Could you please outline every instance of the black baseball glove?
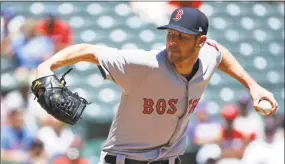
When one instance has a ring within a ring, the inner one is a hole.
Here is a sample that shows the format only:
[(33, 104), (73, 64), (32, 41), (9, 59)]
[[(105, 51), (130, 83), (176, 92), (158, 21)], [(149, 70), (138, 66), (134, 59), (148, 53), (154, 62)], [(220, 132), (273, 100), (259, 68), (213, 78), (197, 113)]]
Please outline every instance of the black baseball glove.
[(38, 99), (37, 101), (46, 112), (50, 114), (57, 119), (68, 124), (73, 125), (78, 121), (82, 114), (87, 104), (90, 104), (86, 100), (78, 95), (78, 93), (73, 93), (65, 86), (66, 84), (64, 77), (67, 74), (72, 70), (72, 68), (62, 75), (61, 79), (58, 79), (56, 75), (52, 75), (43, 77), (37, 79), (32, 82), (32, 91)]

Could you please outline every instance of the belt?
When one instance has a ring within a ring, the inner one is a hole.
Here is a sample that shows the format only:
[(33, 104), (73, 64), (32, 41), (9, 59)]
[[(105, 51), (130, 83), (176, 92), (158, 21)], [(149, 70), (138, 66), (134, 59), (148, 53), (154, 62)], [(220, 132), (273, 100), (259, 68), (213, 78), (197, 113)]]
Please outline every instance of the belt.
[[(142, 161), (131, 159), (126, 158), (125, 160), (125, 164), (169, 164), (169, 160), (151, 161), (153, 162), (147, 161)], [(116, 156), (110, 155), (106, 155), (105, 158), (105, 162), (112, 164), (116, 164)], [(179, 158), (176, 158), (175, 160), (175, 164), (179, 164), (180, 162)]]

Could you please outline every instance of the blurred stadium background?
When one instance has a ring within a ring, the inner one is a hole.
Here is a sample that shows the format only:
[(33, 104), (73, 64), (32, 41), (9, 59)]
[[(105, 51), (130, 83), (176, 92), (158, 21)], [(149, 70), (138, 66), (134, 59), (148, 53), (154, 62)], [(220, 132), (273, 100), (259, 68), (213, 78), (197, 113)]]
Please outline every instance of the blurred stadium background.
[[(18, 38), (23, 33), (22, 26), (33, 19), (36, 23), (52, 15), (69, 26), (71, 32), (67, 34), (70, 40), (62, 43), (67, 44), (62, 47), (78, 43), (90, 43), (119, 48), (138, 48), (148, 50), (164, 47), (166, 32), (156, 30), (156, 26), (168, 23), (169, 13), (176, 7), (166, 2), (44, 2), (1, 2), (1, 132), (1, 152), (14, 149), (9, 147), (10, 141), (4, 141), (5, 135), (2, 130), (10, 125), (14, 118), (10, 118), (10, 114), (14, 111), (23, 111), (25, 125), (31, 129), (31, 135), (40, 139), (44, 144), (52, 142), (48, 147), (61, 146), (60, 141), (67, 139), (47, 136), (55, 133), (49, 131), (57, 126), (51, 120), (33, 99), (28, 86), (34, 76), (34, 67), (24, 63), (26, 59), (22, 59), (21, 54), (29, 55), (29, 53), (20, 53), (21, 49), (15, 45)], [(283, 118), (284, 110), (284, 3), (276, 2), (220, 2), (202, 2), (197, 6), (209, 17), (209, 38), (216, 40), (226, 46), (253, 77), (263, 86), (273, 92), (279, 104), (278, 116)], [(71, 127), (62, 125), (62, 129), (66, 129), (66, 137), (80, 136), (85, 146), (79, 147), (81, 156), (92, 163), (98, 163), (100, 152), (107, 135), (113, 117), (116, 111), (120, 98), (121, 90), (112, 83), (103, 80), (96, 66), (86, 63), (79, 63), (73, 66), (73, 71), (66, 76), (67, 86), (93, 103), (86, 108), (83, 116), (78, 125)], [(237, 104), (238, 98), (244, 90), (240, 84), (218, 71), (213, 77), (203, 99), (207, 113), (219, 123), (223, 124), (223, 119), (220, 114), (224, 104)], [(201, 145), (189, 139), (186, 154), (182, 158), (184, 163), (196, 163), (196, 155)], [(41, 53), (36, 56), (25, 56), (32, 60), (44, 60), (44, 57), (38, 57), (44, 52), (57, 52), (60, 48), (44, 48), (39, 41), (29, 47), (30, 54)], [(2, 153), (1, 159), (7, 163), (13, 159), (20, 161), (29, 157), (30, 148), (14, 148), (26, 152), (21, 154), (15, 152), (15, 157), (4, 157)], [(71, 139), (64, 150), (54, 148), (54, 155), (64, 154), (75, 140)], [(61, 74), (68, 69), (64, 68), (56, 71), (57, 74)], [(47, 157), (50, 162), (59, 157)], [(40, 27), (36, 28), (30, 27), (31, 31), (40, 29)], [(38, 142), (32, 139), (35, 146)], [(51, 57), (52, 53), (46, 55)], [(192, 120), (196, 120), (194, 115)], [(282, 127), (284, 129), (284, 122)]]

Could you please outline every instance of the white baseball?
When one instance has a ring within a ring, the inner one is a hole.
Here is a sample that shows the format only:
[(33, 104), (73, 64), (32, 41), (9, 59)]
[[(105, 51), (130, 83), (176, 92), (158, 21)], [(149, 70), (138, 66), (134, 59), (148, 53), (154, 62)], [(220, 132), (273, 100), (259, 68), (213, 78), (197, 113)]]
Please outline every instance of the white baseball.
[(266, 100), (261, 100), (258, 105), (258, 107), (262, 110), (257, 112), (261, 114), (263, 115), (267, 115), (271, 113), (270, 112), (272, 111), (272, 106), (270, 102)]

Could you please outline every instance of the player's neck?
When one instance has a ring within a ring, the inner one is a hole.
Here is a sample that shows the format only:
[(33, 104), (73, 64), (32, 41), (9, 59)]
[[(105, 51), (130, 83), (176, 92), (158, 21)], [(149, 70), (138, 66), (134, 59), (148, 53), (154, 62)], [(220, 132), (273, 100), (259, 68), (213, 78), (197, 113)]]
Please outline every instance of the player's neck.
[(183, 76), (187, 76), (188, 75), (192, 72), (193, 66), (189, 67), (189, 65), (187, 69), (187, 67), (184, 67), (180, 65), (175, 65), (175, 68), (177, 72), (178, 73)]
[(198, 58), (197, 58), (194, 60), (190, 58), (187, 60), (186, 60), (183, 62), (179, 64), (174, 64), (175, 68), (177, 72), (178, 73), (183, 76), (188, 76), (192, 72), (194, 64), (195, 64)]

